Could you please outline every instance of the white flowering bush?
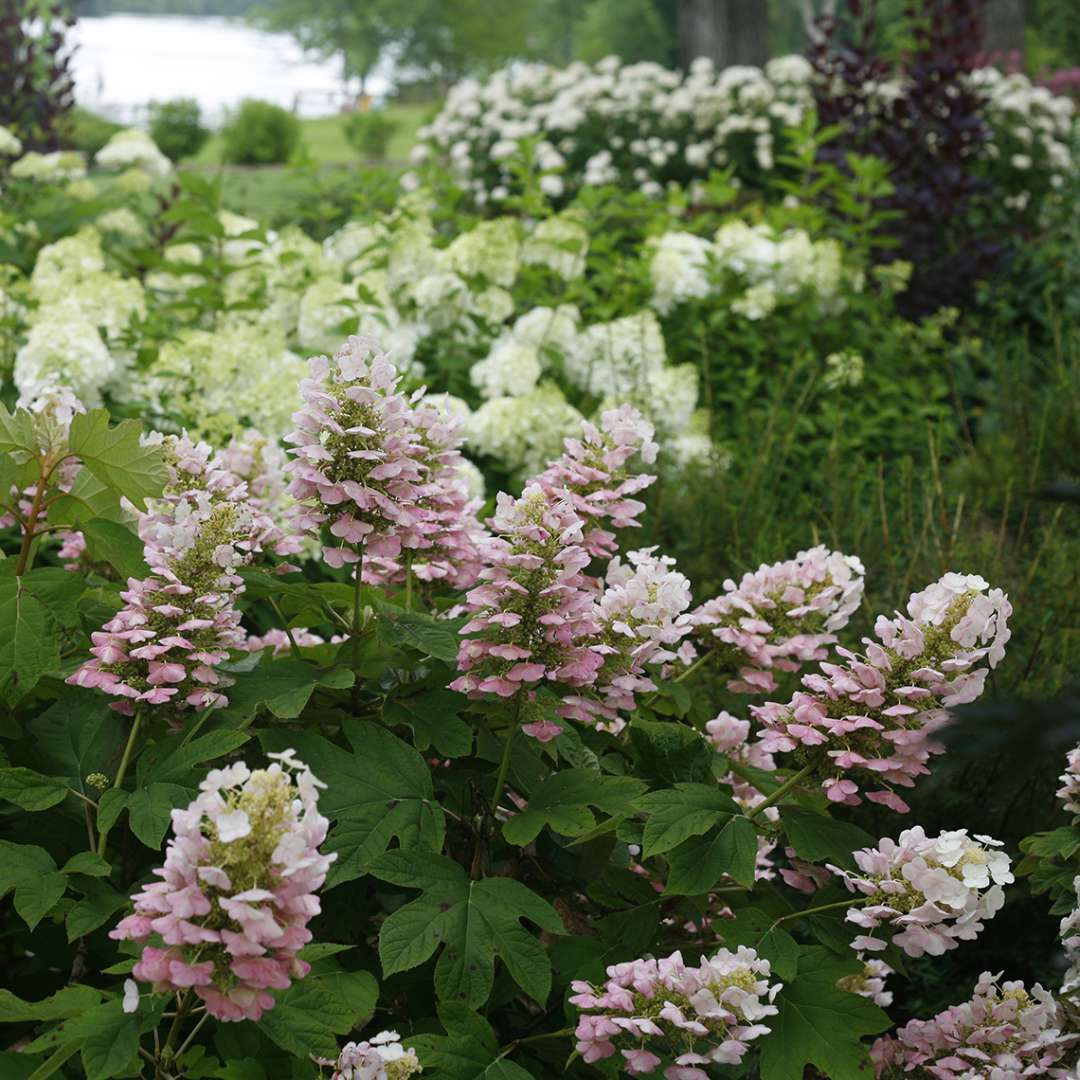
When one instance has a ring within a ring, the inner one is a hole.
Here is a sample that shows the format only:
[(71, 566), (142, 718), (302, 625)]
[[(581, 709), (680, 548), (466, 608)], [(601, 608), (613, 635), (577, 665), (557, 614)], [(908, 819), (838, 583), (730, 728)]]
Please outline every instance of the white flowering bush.
[[(580, 62), (561, 68), (541, 63), (515, 64), (497, 71), (486, 80), (466, 79), (452, 88), (440, 114), (420, 132), (412, 163), (419, 167), (432, 160), (445, 164), (478, 206), (498, 205), (519, 192), (521, 167), (534, 171), (544, 192), (555, 199), (567, 198), (582, 187), (616, 184), (658, 198), (670, 187), (706, 179), (711, 171), (730, 168), (741, 186), (762, 187), (773, 173), (783, 172), (792, 132), (813, 112), (815, 73), (810, 63), (799, 55), (774, 58), (763, 68), (736, 65), (717, 71), (708, 58), (696, 58), (684, 74), (648, 62), (624, 64), (612, 56), (591, 65)], [(967, 76), (968, 84), (980, 94), (991, 137), (981, 151), (981, 170), (1006, 192), (1006, 206), (1017, 211), (1061, 188), (1074, 167), (1075, 105), (1068, 96), (1057, 96), (1021, 74), (1004, 75), (994, 68), (981, 68)], [(875, 83), (869, 100), (884, 102), (905, 92), (902, 73)]]

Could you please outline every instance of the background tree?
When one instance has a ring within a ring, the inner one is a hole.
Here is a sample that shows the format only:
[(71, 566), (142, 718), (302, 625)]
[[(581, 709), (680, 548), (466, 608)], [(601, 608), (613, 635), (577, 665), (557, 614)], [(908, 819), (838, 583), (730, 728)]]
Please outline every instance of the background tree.
[(593, 0), (582, 14), (577, 30), (575, 56), (591, 63), (611, 54), (617, 55), (625, 62), (652, 61), (669, 66), (674, 62), (674, 39), (671, 29), (654, 0)]
[(982, 47), (984, 52), (991, 55), (1004, 54), (1017, 52), (1023, 55), (1024, 45), (1025, 16), (1023, 0), (987, 0), (983, 21)]
[(680, 61), (685, 66), (698, 56), (709, 57), (719, 67), (741, 64), (763, 65), (769, 55), (768, 33), (769, 25), (768, 0), (681, 0), (678, 12), (678, 35)]

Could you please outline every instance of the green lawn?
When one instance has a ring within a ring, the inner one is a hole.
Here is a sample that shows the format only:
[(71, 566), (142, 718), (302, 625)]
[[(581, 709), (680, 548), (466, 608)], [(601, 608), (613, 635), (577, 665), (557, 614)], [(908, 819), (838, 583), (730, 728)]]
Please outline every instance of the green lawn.
[[(359, 155), (345, 139), (345, 114), (301, 120), (304, 151), (315, 164), (354, 164), (359, 162)], [(385, 113), (397, 122), (398, 128), (391, 138), (387, 154), (387, 161), (404, 163), (414, 142), (416, 130), (437, 110), (437, 105), (412, 105), (390, 105), (385, 107)], [(221, 136), (215, 133), (193, 160), (195, 165), (219, 165), (221, 160)]]

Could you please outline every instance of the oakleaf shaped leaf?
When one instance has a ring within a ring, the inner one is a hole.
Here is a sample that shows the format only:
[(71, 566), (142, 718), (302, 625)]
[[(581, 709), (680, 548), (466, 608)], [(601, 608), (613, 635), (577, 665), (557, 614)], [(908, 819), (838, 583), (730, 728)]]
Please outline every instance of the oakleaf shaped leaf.
[(13, 889), (15, 909), (32, 931), (44, 916), (50, 912), (63, 895), (67, 882), (65, 875), (58, 870), (51, 855), (40, 847), (0, 840), (0, 899)]
[(862, 1037), (884, 1031), (891, 1024), (888, 1015), (866, 998), (838, 989), (836, 981), (861, 969), (855, 957), (840, 959), (822, 947), (814, 946), (800, 950), (796, 978), (785, 985), (776, 999), (779, 1014), (769, 1020), (770, 1034), (760, 1039), (761, 1053), (760, 1071), (763, 1080), (802, 1080), (807, 1065), (812, 1065), (831, 1080), (864, 1080), (873, 1073)]
[(720, 830), (713, 830), (703, 836), (690, 839), (666, 855), (669, 866), (666, 893), (686, 895), (700, 895), (710, 891), (724, 874), (750, 889), (753, 885), (757, 851), (757, 835), (753, 824), (744, 817), (730, 817)]
[(558, 914), (548, 903), (519, 882), (509, 878), (470, 879), (460, 865), (448, 858), (419, 852), (395, 850), (387, 853), (371, 863), (370, 873), (392, 883), (424, 890), (420, 897), (393, 912), (381, 926), (379, 950), (385, 976), (415, 967), (427, 960), (440, 945), (444, 946), (435, 969), (435, 988), (440, 999), (478, 1006), (486, 1001), (493, 986), (495, 958), (500, 959), (515, 982), (536, 1001), (543, 1004), (551, 988), (551, 964), (545, 949), (520, 923), (523, 918), (550, 932), (563, 935), (566, 931)]
[(646, 858), (669, 851), (691, 837), (701, 835), (730, 817), (741, 813), (740, 807), (715, 784), (678, 783), (672, 788), (653, 792), (638, 799), (635, 806), (649, 815), (644, 831), (642, 856)]
[(430, 771), (423, 758), (411, 747), (377, 724), (348, 720), (343, 728), (353, 750), (349, 751), (315, 735), (267, 731), (259, 734), (265, 749), (280, 750), (291, 746), (319, 779), (329, 785), (320, 800), (320, 811), (336, 822), (328, 837), (328, 848), (339, 853), (331, 870), (327, 886), (332, 887), (364, 874), (373, 859), (385, 852), (394, 839), (403, 848), (418, 848), (428, 852), (440, 852), (445, 834), (445, 817), (435, 797)]
[(168, 476), (159, 447), (139, 443), (143, 425), (133, 420), (125, 420), (111, 428), (107, 410), (97, 409), (75, 416), (70, 427), (68, 446), (70, 451), (81, 459), (86, 469), (107, 486), (127, 498), (140, 510), (145, 509), (145, 499), (159, 495)]

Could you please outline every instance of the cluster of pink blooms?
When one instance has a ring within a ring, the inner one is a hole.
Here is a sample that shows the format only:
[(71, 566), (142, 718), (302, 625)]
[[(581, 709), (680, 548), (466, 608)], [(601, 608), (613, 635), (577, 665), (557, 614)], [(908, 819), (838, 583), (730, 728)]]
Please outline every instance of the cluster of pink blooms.
[(113, 939), (143, 942), (157, 934), (165, 946), (145, 945), (132, 973), (135, 979), (152, 985), (154, 993), (194, 989), (209, 1014), (222, 1021), (255, 1020), (276, 1004), (270, 989), (283, 989), (307, 974), (310, 966), (296, 955), (313, 937), (306, 924), (321, 910), (317, 893), (335, 856), (321, 854), (318, 849), (326, 836), (329, 821), (318, 812), (318, 789), (325, 786), (290, 751), (268, 755), (275, 760), (267, 769), (251, 770), (242, 762), (211, 771), (200, 785), (200, 795), (185, 809), (172, 810), (173, 837), (168, 844), (164, 866), (154, 871), (163, 880), (148, 885), (133, 897), (134, 913), (124, 918), (110, 934)]
[(1061, 987), (1062, 1006), (1068, 1011), (1072, 1030), (1080, 1030), (1080, 875), (1073, 880), (1073, 887), (1076, 897), (1074, 910), (1061, 921), (1059, 933), (1068, 966)]
[[(461, 631), (464, 636), (459, 646), (458, 667), (462, 674), (450, 684), (451, 688), (475, 697), (490, 693), (506, 699), (529, 691), (548, 679), (574, 688), (593, 685), (604, 658), (588, 644), (601, 628), (595, 617), (594, 591), (583, 572), (591, 560), (582, 543), (582, 522), (566, 499), (554, 497), (536, 485), (529, 485), (518, 500), (500, 492), (495, 513), (489, 522), (494, 534), (484, 545), (485, 568), (481, 571), (480, 582), (467, 593), (466, 602), (472, 617)], [(525, 725), (526, 732), (546, 742), (562, 729), (547, 719)]]
[(691, 601), (690, 583), (684, 575), (674, 569), (675, 559), (655, 555), (653, 548), (629, 552), (624, 563), (618, 555), (611, 559), (592, 614), (600, 629), (588, 646), (604, 660), (588, 693), (565, 696), (559, 708), (560, 717), (575, 719), (617, 734), (626, 725), (619, 711), (631, 712), (635, 705), (635, 694), (653, 691), (657, 688), (647, 673), (645, 664), (663, 664), (675, 658), (673, 649), (688, 631), (685, 612)]
[(1066, 771), (1058, 778), (1062, 785), (1057, 792), (1057, 796), (1062, 802), (1065, 809), (1073, 814), (1080, 815), (1080, 745), (1068, 752)]
[(646, 506), (633, 496), (656, 481), (656, 475), (630, 473), (625, 467), (638, 454), (647, 465), (655, 461), (658, 447), (653, 439), (654, 428), (635, 407), (625, 405), (602, 413), (600, 428), (584, 421), (582, 439), (565, 439), (565, 452), (532, 481), (550, 494), (567, 498), (583, 523), (583, 545), (592, 557), (609, 558), (616, 553), (616, 537), (601, 524), (608, 520), (614, 528), (637, 527), (637, 517)]
[(689, 664), (697, 654), (695, 645), (706, 651), (715, 650), (739, 671), (727, 686), (736, 693), (758, 694), (776, 689), (775, 671), (796, 671), (803, 663), (826, 658), (825, 647), (836, 642), (836, 632), (844, 627), (862, 600), (864, 567), (858, 558), (832, 551), (821, 545), (798, 553), (794, 559), (759, 567), (757, 571), (746, 573), (738, 584), (729, 578), (724, 584), (725, 592), (695, 609), (689, 616), (695, 638), (682, 649), (682, 659)]
[(409, 399), (397, 390), (400, 380), (395, 366), (372, 338), (350, 337), (332, 360), (324, 356), (309, 360), (310, 375), (299, 386), (304, 405), (292, 418), (297, 427), (285, 440), (294, 445), (288, 491), (298, 502), (296, 524), (308, 532), (328, 531), (330, 538), (324, 544), (324, 558), (333, 567), (360, 562), (361, 554), (394, 559), (402, 552), (401, 532), (416, 526), (422, 516), (415, 506), (421, 495), (425, 471), (421, 459), (426, 451), (412, 422), (413, 412)]
[(445, 583), (458, 590), (470, 588), (476, 581), (482, 566), (480, 546), (487, 535), (476, 516), (482, 502), (471, 495), (460, 448), (463, 442), (462, 419), (422, 399), (414, 402), (410, 418), (422, 449), (419, 459), (423, 480), (417, 487), (412, 523), (397, 528), (401, 551), (397, 557), (377, 555), (364, 563), (364, 580), (372, 584), (401, 583), (410, 572), (419, 581)]
[(974, 940), (982, 929), (984, 919), (992, 918), (1004, 904), (1003, 886), (1014, 880), (1007, 854), (997, 850), (1002, 843), (986, 836), (970, 837), (966, 830), (951, 830), (929, 838), (920, 825), (902, 832), (898, 841), (883, 838), (877, 847), (854, 852), (857, 871), (847, 871), (831, 865), (829, 869), (844, 880), (850, 890), (863, 894), (865, 901), (848, 909), (846, 920), (872, 933), (859, 935), (851, 943), (858, 952), (874, 952), (886, 949), (888, 942), (872, 934), (882, 926), (893, 929), (892, 942), (910, 956), (941, 955), (962, 940)]
[(158, 437), (170, 475), (164, 494), (139, 518), (138, 527), (152, 575), (144, 579), (129, 579), (122, 597), (126, 606), (91, 637), (93, 657), (67, 679), (74, 685), (96, 688), (117, 699), (110, 707), (131, 716), (139, 704), (165, 706), (174, 714), (186, 708), (220, 707), (228, 702), (223, 692), (231, 682), (218, 668), (233, 651), (246, 648), (236, 598), (244, 586), (236, 571), (267, 546), (282, 554), (296, 549), (269, 517), (249, 503), (246, 483), (220, 464), (206, 444), (195, 444), (185, 437)]
[(983, 691), (987, 671), (1002, 660), (1010, 633), (1006, 623), (1012, 609), (1005, 595), (977, 576), (950, 573), (909, 599), (907, 615), (879, 616), (874, 627), (878, 640), (864, 639), (866, 653), (862, 657), (840, 647), (836, 651), (845, 663), (821, 663), (819, 672), (802, 677), (803, 688), (786, 704), (771, 702), (750, 710), (762, 725), (761, 744), (768, 753), (795, 752), (802, 761), (816, 764), (829, 800), (854, 805), (860, 804), (860, 785), (873, 784), (865, 798), (903, 813), (910, 809), (892, 786), (912, 787), (918, 777), (928, 773), (927, 759), (944, 748), (931, 737), (950, 720), (949, 707), (973, 701)]
[(878, 1039), (871, 1050), (876, 1077), (895, 1078), (911, 1074), (932, 1076), (940, 1080), (974, 1080), (985, 1077), (994, 1080), (1012, 1080), (1043, 1075), (1063, 1077), (1075, 1074), (1065, 1069), (1063, 1059), (1076, 1038), (1061, 1032), (1059, 1010), (1053, 996), (1037, 983), (1028, 991), (1021, 981), (1000, 982), (1001, 975), (985, 972), (979, 977), (972, 1000), (946, 1009), (929, 1020), (911, 1020), (894, 1034)]
[[(674, 648), (689, 630), (684, 614), (690, 602), (689, 581), (674, 569), (674, 561), (646, 549), (610, 559), (605, 581), (585, 574), (593, 557), (610, 557), (615, 549), (615, 536), (602, 525), (633, 526), (644, 505), (630, 496), (652, 482), (656, 477), (630, 474), (625, 467), (636, 454), (651, 462), (656, 453), (652, 426), (630, 405), (604, 412), (600, 428), (586, 422), (582, 439), (566, 439), (566, 450), (516, 500), (502, 492), (490, 525), (493, 535), (478, 542), (484, 567), (465, 601), (472, 618), (463, 628), (457, 666), (462, 673), (450, 686), (473, 696), (489, 693), (531, 704), (541, 683), (557, 683), (570, 691), (556, 708), (557, 715), (617, 732), (625, 724), (619, 713), (634, 708), (634, 694), (656, 689), (645, 667), (674, 660)], [(562, 727), (548, 714), (523, 725), (525, 732), (543, 741), (556, 737)]]
[(703, 1065), (740, 1063), (747, 1051), (751, 1040), (770, 1031), (761, 1022), (779, 1011), (772, 1003), (783, 984), (770, 982), (770, 964), (748, 947), (739, 947), (735, 953), (723, 948), (711, 958), (703, 958), (698, 966), (686, 966), (679, 951), (664, 959), (641, 959), (608, 967), (608, 980), (599, 988), (583, 981), (573, 981), (570, 1002), (582, 1011), (576, 1027), (577, 1050), (588, 1064), (621, 1053), (624, 1071), (632, 1075), (650, 1074), (663, 1065), (666, 1080), (709, 1080)]
[(343, 1047), (336, 1061), (317, 1059), (319, 1065), (333, 1067), (331, 1080), (405, 1080), (423, 1071), (415, 1050), (401, 1047), (399, 1033), (391, 1031), (383, 1031), (369, 1040), (358, 1043), (350, 1042)]

